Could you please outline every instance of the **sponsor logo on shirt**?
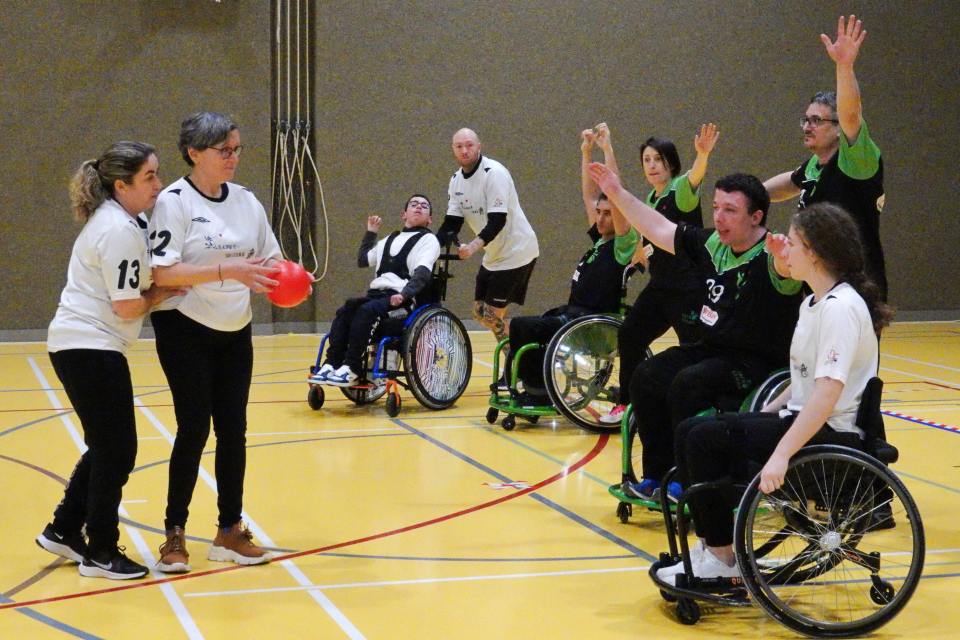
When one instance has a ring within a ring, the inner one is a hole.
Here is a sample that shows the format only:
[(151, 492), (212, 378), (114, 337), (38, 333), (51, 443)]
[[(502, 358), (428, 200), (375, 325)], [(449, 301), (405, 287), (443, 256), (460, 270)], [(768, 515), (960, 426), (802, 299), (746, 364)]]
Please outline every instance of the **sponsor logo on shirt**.
[(808, 377), (808, 370), (805, 364), (801, 364), (799, 368), (799, 372), (801, 377), (805, 378)]
[(830, 349), (826, 355), (825, 364), (836, 364), (839, 357), (839, 353), (834, 349)]
[(497, 198), (494, 202), (494, 206), (496, 207), (500, 207), (503, 206), (503, 201), (501, 198)]
[(211, 221), (202, 216), (199, 216), (191, 219), (194, 222), (204, 223), (208, 223)]
[(709, 326), (715, 325), (719, 318), (718, 313), (709, 307), (703, 304), (701, 311), (700, 318), (703, 323)]

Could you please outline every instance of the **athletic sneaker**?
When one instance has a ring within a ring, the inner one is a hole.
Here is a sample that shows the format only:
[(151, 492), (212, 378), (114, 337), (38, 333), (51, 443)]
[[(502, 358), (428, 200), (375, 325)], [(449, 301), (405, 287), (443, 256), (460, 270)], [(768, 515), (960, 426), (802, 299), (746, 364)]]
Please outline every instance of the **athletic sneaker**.
[[(740, 577), (740, 572), (737, 565), (730, 566), (715, 556), (709, 548), (704, 548), (695, 560), (691, 550), (691, 567), (694, 576), (703, 579), (724, 577), (729, 578)], [(675, 584), (675, 576), (683, 572), (683, 565), (679, 562), (679, 568), (675, 565), (657, 570), (657, 577), (665, 582)]]
[(334, 372), (335, 368), (329, 364), (323, 364), (317, 372), (313, 374), (309, 377), (309, 381), (313, 383), (322, 383), (326, 381), (328, 375)]
[(48, 523), (35, 540), (37, 545), (51, 553), (78, 563), (82, 562), (87, 550), (87, 545), (83, 535), (79, 532), (72, 534), (62, 535), (55, 530), (52, 523)]
[(548, 396), (536, 394), (528, 391), (523, 391), (517, 395), (517, 405), (521, 407), (532, 408), (547, 406), (551, 405), (551, 402)]
[(624, 481), (622, 485), (622, 490), (625, 495), (635, 498), (648, 501), (652, 501), (656, 499), (660, 485), (659, 481), (647, 478), (637, 482)]
[(604, 424), (619, 424), (622, 420), (623, 415), (626, 409), (626, 405), (618, 404), (612, 408), (610, 412), (600, 417), (599, 421)]
[(144, 577), (148, 571), (146, 567), (131, 560), (124, 554), (125, 548), (121, 546), (109, 551), (102, 552), (85, 557), (79, 566), (79, 573), (86, 577), (102, 577), (115, 580), (134, 579)]
[(871, 514), (871, 518), (867, 530), (868, 532), (895, 528), (896, 524), (893, 516), (891, 504), (887, 502), (875, 508)]
[[(667, 486), (668, 496), (668, 502), (675, 504), (677, 504), (683, 491), (682, 486), (677, 482), (672, 482)], [(653, 492), (653, 500), (659, 503), (660, 499), (661, 491), (659, 487)]]
[[(668, 582), (673, 582), (673, 576), (677, 575), (684, 572), (684, 566), (682, 560), (674, 564), (657, 570), (657, 577)], [(701, 561), (701, 557), (705, 553), (706, 549), (703, 539), (698, 539), (697, 543), (693, 546), (689, 548), (689, 553), (691, 565), (695, 565)]]
[(157, 570), (166, 573), (185, 573), (191, 570), (189, 563), (189, 554), (186, 549), (185, 538), (185, 533), (182, 527), (176, 526), (171, 530), (166, 531), (166, 541), (159, 547), (159, 554), (160, 558), (156, 566)]
[(272, 553), (254, 544), (252, 540), (253, 534), (239, 522), (228, 529), (218, 528), (217, 534), (208, 554), (208, 561), (233, 562), (243, 565), (252, 565), (266, 563), (272, 559)]
[(333, 371), (327, 374), (325, 380), (326, 383), (336, 386), (351, 386), (358, 380), (358, 376), (348, 365), (344, 365)]

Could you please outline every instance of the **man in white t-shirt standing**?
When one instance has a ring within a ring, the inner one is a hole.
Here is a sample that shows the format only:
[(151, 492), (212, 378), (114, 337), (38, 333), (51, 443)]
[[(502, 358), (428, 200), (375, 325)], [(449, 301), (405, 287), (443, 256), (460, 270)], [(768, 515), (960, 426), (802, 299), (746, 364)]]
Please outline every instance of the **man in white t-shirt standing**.
[(480, 249), (484, 250), (483, 260), (476, 279), (473, 318), (492, 331), (498, 341), (507, 336), (506, 310), (510, 303), (523, 305), (529, 280), (539, 253), (537, 238), (521, 207), (511, 173), (500, 163), (481, 154), (482, 143), (474, 130), (463, 128), (455, 133), (452, 140), (453, 153), (460, 167), (451, 178), (448, 191), (449, 203), (445, 218), (437, 234), (444, 245), (446, 238), (458, 234), (465, 220), (477, 237), (459, 247), (460, 260), (467, 260)]

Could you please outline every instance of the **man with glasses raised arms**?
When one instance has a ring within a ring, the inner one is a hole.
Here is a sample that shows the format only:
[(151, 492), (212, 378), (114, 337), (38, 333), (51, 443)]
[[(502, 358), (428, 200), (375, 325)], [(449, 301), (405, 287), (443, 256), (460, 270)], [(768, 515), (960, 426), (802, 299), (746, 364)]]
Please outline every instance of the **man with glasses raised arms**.
[(802, 209), (816, 202), (826, 201), (840, 205), (853, 217), (859, 229), (866, 259), (866, 272), (881, 290), (882, 299), (887, 300), (887, 286), (883, 254), (879, 233), (879, 216), (884, 204), (883, 167), (880, 150), (871, 138), (861, 112), (861, 97), (853, 66), (867, 33), (860, 21), (853, 14), (849, 18), (839, 17), (836, 40), (832, 42), (826, 34), (820, 34), (827, 53), (836, 64), (837, 92), (819, 92), (812, 99), (801, 122), (804, 146), (814, 154), (795, 170), (782, 173), (767, 180), (764, 184), (773, 202), (784, 201), (799, 195), (798, 207)]

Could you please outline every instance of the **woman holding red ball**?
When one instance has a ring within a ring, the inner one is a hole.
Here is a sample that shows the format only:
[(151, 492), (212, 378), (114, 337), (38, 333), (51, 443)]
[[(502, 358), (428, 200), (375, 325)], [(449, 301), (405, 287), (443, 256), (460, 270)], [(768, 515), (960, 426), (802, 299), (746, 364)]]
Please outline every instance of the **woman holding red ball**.
[(228, 116), (200, 111), (182, 122), (178, 147), (191, 172), (168, 187), (159, 195), (149, 226), (153, 280), (160, 286), (189, 288), (185, 295), (170, 299), (151, 314), (158, 356), (172, 392), (178, 429), (170, 461), (165, 527), (166, 540), (160, 549), (159, 571), (184, 573), (191, 569), (184, 536), (189, 506), (198, 475), (200, 459), (209, 434), (211, 418), (217, 440), (215, 470), (217, 486), (218, 528), (207, 559), (248, 565), (269, 562), (270, 553), (252, 542), (252, 535), (241, 521), (245, 458), (246, 413), (253, 363), (251, 291), (264, 294), (276, 286), (281, 251), (263, 207), (250, 190), (231, 182), (243, 148), (237, 126)]

